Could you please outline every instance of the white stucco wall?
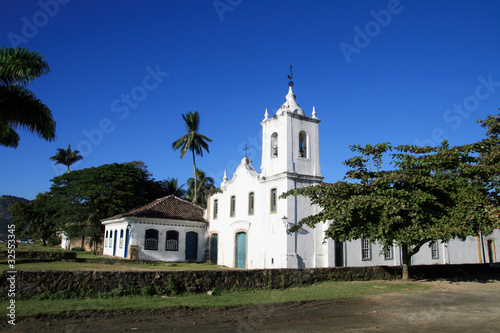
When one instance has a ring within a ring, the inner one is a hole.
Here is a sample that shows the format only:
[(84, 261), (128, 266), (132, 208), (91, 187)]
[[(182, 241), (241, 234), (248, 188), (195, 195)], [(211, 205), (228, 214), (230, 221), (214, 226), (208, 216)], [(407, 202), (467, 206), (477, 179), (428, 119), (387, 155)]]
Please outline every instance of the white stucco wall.
[[(309, 199), (303, 197), (280, 199), (279, 195), (291, 188), (306, 186), (311, 184), (309, 180), (301, 181), (293, 180), (285, 174), (264, 178), (257, 174), (254, 169), (249, 166), (245, 158), (237, 168), (232, 178), (221, 185), (222, 193), (217, 193), (210, 197), (209, 203), (210, 207), (210, 235), (218, 234), (218, 264), (236, 268), (236, 233), (241, 232), (247, 232), (247, 255), (246, 268), (275, 268), (326, 267), (329, 261), (328, 254), (328, 244), (322, 244), (324, 235), (321, 228), (317, 229), (304, 228), (293, 234), (288, 235), (286, 227), (283, 222), (283, 217), (287, 216), (287, 222), (291, 226), (304, 217), (316, 213), (317, 207), (311, 205)], [(271, 210), (271, 192), (274, 188), (277, 193), (276, 213)], [(254, 214), (249, 214), (249, 196), (250, 192), (254, 193)], [(235, 216), (230, 216), (231, 197), (235, 196), (236, 201)], [(214, 218), (214, 200), (218, 201), (218, 209), (217, 218)]]
[[(125, 241), (126, 231), (128, 223), (125, 219), (120, 219), (113, 223), (107, 224), (105, 225), (103, 253), (105, 255), (120, 257), (125, 258)], [(115, 243), (115, 230), (116, 232), (116, 246)], [(123, 238), (120, 237), (122, 231), (123, 233)], [(106, 238), (106, 233), (108, 234), (108, 238)]]
[[(197, 261), (202, 262), (204, 258), (205, 245), (206, 223), (202, 222), (160, 219), (142, 218), (123, 218), (115, 220), (103, 222), (106, 231), (112, 232), (113, 236), (116, 229), (117, 231), (117, 238), (115, 256), (120, 257), (124, 257), (125, 251), (125, 238), (127, 225), (131, 225), (130, 234), (129, 245), (138, 245), (139, 248), (138, 259), (156, 260), (160, 261), (179, 262), (185, 261), (186, 257), (185, 253), (186, 249), (186, 234), (189, 232), (196, 232), (198, 241), (197, 248)], [(154, 229), (159, 232), (158, 239), (158, 250), (145, 250), (145, 233), (147, 229)], [(167, 251), (165, 248), (167, 231), (177, 231), (179, 234), (178, 247), (178, 251)], [(113, 256), (113, 238), (111, 241), (105, 242), (103, 254)], [(120, 241), (120, 230), (123, 230), (124, 234), (123, 242)]]
[[(500, 240), (500, 230), (497, 229), (490, 235), (483, 236), (483, 243), (479, 237), (468, 237), (464, 240), (455, 238), (446, 243), (438, 241), (438, 253), (437, 258), (433, 258), (431, 249), (428, 243), (424, 244), (416, 254), (412, 258), (412, 265), (452, 264), (483, 263), (490, 263), (490, 256), (488, 246), (488, 241), (492, 241), (493, 255), (493, 262), (498, 262), (500, 258), (499, 248)], [(371, 251), (372, 255), (371, 260), (362, 260), (361, 240), (352, 241), (344, 243), (345, 249), (345, 258), (346, 266), (358, 266), (401, 265), (401, 249), (398, 247), (393, 247), (393, 259), (385, 259), (383, 254), (381, 254), (381, 245), (371, 243)]]

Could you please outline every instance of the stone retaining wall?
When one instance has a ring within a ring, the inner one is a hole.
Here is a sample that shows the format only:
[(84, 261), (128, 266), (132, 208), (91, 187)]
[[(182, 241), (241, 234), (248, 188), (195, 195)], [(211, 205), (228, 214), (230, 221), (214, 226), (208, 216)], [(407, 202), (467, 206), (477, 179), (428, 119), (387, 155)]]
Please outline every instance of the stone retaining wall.
[[(25, 297), (33, 297), (46, 292), (52, 293), (70, 291), (77, 296), (88, 295), (89, 291), (96, 293), (110, 292), (119, 287), (128, 289), (141, 290), (150, 289), (152, 294), (176, 294), (188, 291), (193, 292), (204, 292), (215, 289), (224, 290), (259, 288), (283, 288), (306, 285), (328, 280), (383, 280), (401, 278), (401, 267), (376, 266), (374, 267), (351, 267), (304, 269), (233, 270), (193, 271), (124, 272), (96, 271), (92, 272), (46, 271), (18, 271), (16, 275), (16, 294)], [(417, 266), (411, 267), (411, 272), (419, 278), (445, 277), (458, 279), (471, 278), (475, 276), (500, 278), (499, 271), (485, 264), (475, 265), (447, 265)], [(0, 275), (0, 295), (7, 295), (9, 284), (7, 278), (12, 274), (4, 270)]]
[[(399, 274), (398, 269), (391, 267), (358, 267), (354, 268), (295, 269), (249, 270), (180, 271), (156, 271), (124, 272), (96, 271), (90, 272), (70, 271), (18, 271), (16, 275), (16, 293), (25, 297), (33, 297), (48, 291), (53, 293), (70, 290), (77, 295), (86, 295), (90, 291), (98, 293), (110, 292), (119, 287), (140, 289), (153, 288), (153, 294), (174, 294), (186, 292), (203, 292), (215, 289), (224, 290), (256, 288), (284, 288), (305, 285), (327, 280), (356, 280), (389, 279)], [(7, 279), (8, 275), (7, 271), (3, 271), (0, 276), (0, 295), (7, 295), (8, 286)]]

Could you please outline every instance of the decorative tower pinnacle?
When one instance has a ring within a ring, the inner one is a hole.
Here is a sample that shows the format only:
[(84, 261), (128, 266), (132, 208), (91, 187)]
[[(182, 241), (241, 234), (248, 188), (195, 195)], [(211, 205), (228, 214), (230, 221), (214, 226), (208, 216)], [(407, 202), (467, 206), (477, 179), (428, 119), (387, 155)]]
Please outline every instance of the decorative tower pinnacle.
[(312, 118), (317, 119), (316, 115), (316, 111), (314, 105), (313, 107), (312, 114)]
[(296, 96), (294, 95), (293, 90), (292, 88), (294, 84), (293, 81), (293, 65), (290, 65), (289, 70), (290, 68), (290, 75), (287, 76), (290, 80), (288, 84), (289, 86), (289, 90), (287, 96), (286, 94), (286, 99), (285, 103), (281, 106), (277, 113), (278, 115), (279, 113), (283, 114), (288, 113), (286, 112), (296, 113), (300, 115), (305, 115), (303, 110), (302, 109), (297, 103), (295, 100)]

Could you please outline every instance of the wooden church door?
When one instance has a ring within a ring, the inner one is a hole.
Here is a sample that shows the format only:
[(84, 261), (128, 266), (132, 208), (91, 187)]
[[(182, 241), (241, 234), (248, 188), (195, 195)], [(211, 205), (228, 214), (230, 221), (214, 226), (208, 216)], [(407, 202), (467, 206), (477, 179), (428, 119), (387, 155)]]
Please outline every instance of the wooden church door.
[(247, 234), (244, 232), (240, 232), (236, 234), (236, 267), (239, 268), (246, 268), (246, 254)]
[(217, 264), (218, 252), (218, 234), (213, 234), (211, 238), (211, 249), (210, 247), (211, 253), (211, 263), (213, 264)]

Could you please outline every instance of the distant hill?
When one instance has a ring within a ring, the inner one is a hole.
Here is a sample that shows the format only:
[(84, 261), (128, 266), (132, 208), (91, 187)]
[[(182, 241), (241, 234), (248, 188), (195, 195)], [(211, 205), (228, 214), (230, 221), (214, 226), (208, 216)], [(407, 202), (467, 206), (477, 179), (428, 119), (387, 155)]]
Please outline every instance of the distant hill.
[(7, 237), (8, 226), (12, 219), (10, 212), (8, 211), (8, 207), (12, 204), (19, 201), (26, 202), (31, 201), (24, 198), (14, 196), (6, 195), (2, 195), (0, 198), (0, 239), (6, 239)]

